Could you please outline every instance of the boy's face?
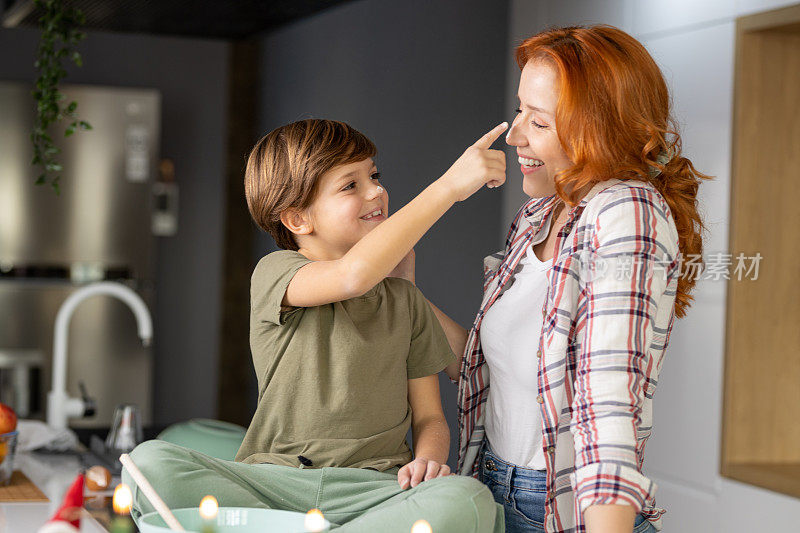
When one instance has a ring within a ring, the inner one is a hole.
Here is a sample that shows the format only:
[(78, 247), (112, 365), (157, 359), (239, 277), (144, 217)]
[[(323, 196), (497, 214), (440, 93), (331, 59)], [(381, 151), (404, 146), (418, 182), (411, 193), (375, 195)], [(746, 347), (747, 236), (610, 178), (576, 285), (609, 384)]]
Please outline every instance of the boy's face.
[(331, 260), (340, 258), (365, 235), (388, 217), (388, 193), (384, 190), (379, 189), (380, 183), (377, 168), (370, 157), (363, 161), (345, 164), (333, 168), (321, 176), (316, 197), (306, 212), (313, 230), (304, 238), (297, 241), (301, 248), (306, 248), (319, 260)]

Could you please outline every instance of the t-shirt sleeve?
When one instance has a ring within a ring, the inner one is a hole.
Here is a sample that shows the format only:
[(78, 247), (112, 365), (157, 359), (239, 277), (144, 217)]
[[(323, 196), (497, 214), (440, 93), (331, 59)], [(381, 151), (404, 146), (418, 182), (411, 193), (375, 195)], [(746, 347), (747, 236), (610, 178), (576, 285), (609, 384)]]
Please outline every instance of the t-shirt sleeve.
[(299, 269), (311, 261), (297, 251), (283, 250), (270, 253), (258, 263), (251, 278), (251, 311), (254, 319), (279, 325), (283, 324), (287, 315), (298, 308), (282, 308), (281, 303), (291, 280)]
[(456, 357), (452, 351), (442, 328), (432, 309), (423, 295), (416, 287), (412, 287), (411, 313), (412, 317), (412, 336), (407, 363), (407, 379), (414, 379), (438, 373), (451, 363), (455, 361)]

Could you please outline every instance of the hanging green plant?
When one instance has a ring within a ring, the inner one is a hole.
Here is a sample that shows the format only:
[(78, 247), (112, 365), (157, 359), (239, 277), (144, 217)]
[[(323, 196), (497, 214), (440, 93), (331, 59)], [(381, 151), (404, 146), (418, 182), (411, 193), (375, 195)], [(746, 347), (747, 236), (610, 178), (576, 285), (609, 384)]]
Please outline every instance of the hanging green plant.
[(71, 120), (64, 133), (68, 137), (79, 130), (91, 130), (91, 124), (77, 118), (77, 101), (65, 103), (66, 96), (59, 91), (59, 83), (66, 75), (66, 71), (62, 65), (62, 61), (67, 58), (80, 68), (82, 60), (75, 47), (86, 35), (77, 28), (85, 23), (85, 17), (79, 9), (65, 7), (61, 0), (35, 0), (36, 6), (44, 11), (39, 21), (39, 26), (42, 32), (35, 63), (39, 74), (33, 93), (37, 110), (32, 133), (30, 137), (33, 144), (34, 154), (31, 165), (41, 167), (41, 172), (35, 183), (41, 186), (49, 181), (55, 192), (59, 194), (59, 183), (62, 166), (55, 157), (61, 152), (48, 133), (50, 126), (66, 118)]

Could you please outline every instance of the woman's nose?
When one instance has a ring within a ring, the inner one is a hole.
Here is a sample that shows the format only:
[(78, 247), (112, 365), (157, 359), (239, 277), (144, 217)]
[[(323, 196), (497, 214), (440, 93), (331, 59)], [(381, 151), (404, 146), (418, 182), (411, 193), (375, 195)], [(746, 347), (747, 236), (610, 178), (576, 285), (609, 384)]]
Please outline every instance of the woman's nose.
[(517, 146), (521, 146), (525, 144), (525, 139), (521, 132), (518, 126), (518, 120), (515, 119), (511, 124), (508, 131), (506, 135), (506, 141), (508, 145)]

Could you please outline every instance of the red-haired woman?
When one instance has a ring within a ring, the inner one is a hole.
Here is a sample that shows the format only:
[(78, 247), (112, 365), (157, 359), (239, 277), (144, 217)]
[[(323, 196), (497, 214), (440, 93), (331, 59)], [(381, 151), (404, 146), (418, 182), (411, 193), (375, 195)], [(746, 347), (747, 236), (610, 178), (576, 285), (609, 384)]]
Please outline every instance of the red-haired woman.
[(703, 224), (697, 210), (697, 190), (704, 178), (682, 155), (680, 139), (670, 114), (670, 101), (663, 75), (643, 45), (624, 32), (609, 26), (555, 28), (526, 39), (515, 51), (521, 72), (518, 113), (507, 135), (507, 143), (516, 147), (523, 176), (523, 190), (531, 199), (517, 212), (503, 250), (485, 259), (484, 298), (469, 333), (435, 309), (456, 353), (463, 348), (460, 368), (447, 368), (451, 379), (458, 381), (460, 423), (458, 473), (482, 478), (505, 509), (507, 531), (586, 532), (660, 531), (663, 510), (655, 505), (655, 484), (642, 474), (644, 448), (652, 429), (652, 402), (674, 318), (686, 315), (695, 281), (681, 274), (682, 261), (701, 258)]

